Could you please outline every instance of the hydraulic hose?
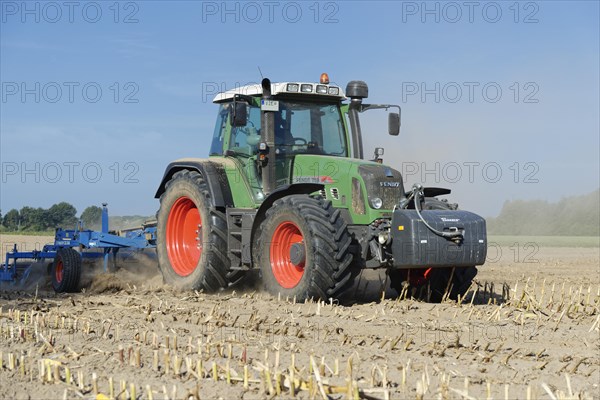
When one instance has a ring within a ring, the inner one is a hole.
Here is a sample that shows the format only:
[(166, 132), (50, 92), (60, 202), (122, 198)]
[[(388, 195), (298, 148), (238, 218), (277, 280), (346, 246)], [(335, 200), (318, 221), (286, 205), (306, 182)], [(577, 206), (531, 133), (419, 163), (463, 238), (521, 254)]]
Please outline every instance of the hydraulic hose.
[(463, 235), (459, 230), (447, 232), (440, 231), (434, 228), (430, 225), (428, 223), (423, 217), (420, 212), (419, 207), (421, 197), (424, 196), (422, 192), (423, 187), (419, 184), (413, 184), (413, 193), (415, 208), (417, 214), (426, 227), (430, 230), (437, 235), (450, 239), (454, 239)]

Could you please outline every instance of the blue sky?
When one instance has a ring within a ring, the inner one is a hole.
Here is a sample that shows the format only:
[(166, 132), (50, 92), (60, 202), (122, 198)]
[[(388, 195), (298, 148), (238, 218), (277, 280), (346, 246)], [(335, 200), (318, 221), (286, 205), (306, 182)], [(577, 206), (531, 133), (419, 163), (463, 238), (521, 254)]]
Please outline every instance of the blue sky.
[(109, 202), (111, 213), (153, 215), (159, 203), (152, 197), (169, 161), (180, 157), (207, 157), (217, 108), (210, 102), (216, 87), (226, 89), (261, 80), (258, 68), (273, 81), (315, 81), (324, 70), (342, 87), (355, 78), (368, 82), (371, 102), (401, 104), (402, 129), (399, 137), (387, 137), (384, 113), (365, 115), (365, 154), (370, 155), (376, 145), (386, 147), (385, 162), (403, 171), (408, 185), (416, 182), (453, 188), (452, 199), (465, 208), (487, 216), (497, 215), (506, 199), (545, 199), (554, 202), (567, 195), (587, 193), (599, 187), (599, 53), (599, 3), (595, 1), (509, 2), (399, 2), (202, 2), (198, 1), (76, 2), (1, 2), (0, 37), (0, 159), (2, 167), (0, 205), (2, 212), (27, 205), (46, 208), (60, 201), (70, 201), (80, 212), (89, 205)]

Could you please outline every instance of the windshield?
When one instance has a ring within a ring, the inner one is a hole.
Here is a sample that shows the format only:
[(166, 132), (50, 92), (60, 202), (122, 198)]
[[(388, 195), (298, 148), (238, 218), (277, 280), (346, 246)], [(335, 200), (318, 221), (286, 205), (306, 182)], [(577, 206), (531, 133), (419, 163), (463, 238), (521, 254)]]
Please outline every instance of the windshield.
[[(275, 144), (279, 153), (290, 155), (299, 154), (320, 154), (347, 157), (347, 148), (346, 137), (339, 106), (335, 104), (321, 104), (285, 101), (279, 101), (279, 111), (275, 113)], [(230, 128), (231, 135), (229, 141), (225, 141), (226, 130), (229, 126), (228, 115), (232, 104), (222, 104), (217, 118), (210, 155), (222, 154), (223, 150), (228, 150), (238, 155), (251, 157), (256, 154), (260, 138), (261, 131), (260, 108), (257, 100), (256, 104), (249, 105), (247, 110), (248, 120), (246, 126)]]
[(339, 108), (337, 105), (296, 102), (280, 102), (280, 111), (275, 114), (275, 143), (277, 147), (283, 147), (296, 154), (301, 153), (333, 155), (347, 157), (346, 137)]

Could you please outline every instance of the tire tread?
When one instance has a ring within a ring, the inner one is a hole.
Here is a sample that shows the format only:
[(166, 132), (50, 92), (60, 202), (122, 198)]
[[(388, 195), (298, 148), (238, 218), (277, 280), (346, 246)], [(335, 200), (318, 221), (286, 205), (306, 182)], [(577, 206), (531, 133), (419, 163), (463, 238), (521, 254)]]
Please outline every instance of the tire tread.
[[(184, 288), (203, 290), (210, 292), (215, 292), (232, 284), (240, 280), (244, 271), (231, 270), (231, 263), (227, 254), (228, 247), (227, 240), (227, 225), (225, 213), (212, 206), (208, 206), (211, 204), (211, 195), (207, 184), (203, 176), (198, 171), (182, 170), (174, 174), (172, 178), (166, 185), (166, 189), (161, 198), (161, 207), (163, 207), (163, 201), (170, 187), (179, 180), (191, 182), (196, 187), (204, 199), (208, 209), (209, 222), (202, 226), (210, 228), (209, 239), (209, 243), (205, 245), (203, 251), (207, 252), (206, 257), (206, 264), (203, 272), (198, 280), (189, 285), (184, 285)], [(161, 265), (169, 261), (165, 254), (165, 257), (159, 257), (159, 267), (161, 271), (165, 268), (170, 268), (170, 266)], [(162, 212), (159, 208), (157, 216)], [(168, 277), (163, 271), (163, 277)], [(165, 259), (160, 263), (161, 258)], [(168, 282), (173, 283), (177, 284), (177, 282)]]
[[(313, 258), (315, 265), (310, 276), (310, 282), (305, 292), (296, 294), (299, 300), (310, 298), (325, 300), (331, 298), (341, 300), (344, 296), (346, 290), (350, 288), (354, 277), (356, 273), (352, 267), (353, 256), (350, 251), (351, 237), (339, 210), (334, 208), (331, 202), (320, 197), (312, 197), (308, 195), (292, 195), (276, 201), (271, 209), (267, 211), (265, 222), (282, 209), (288, 209), (303, 218), (308, 227), (309, 232), (304, 232), (305, 240), (312, 240)], [(259, 240), (257, 252), (260, 256), (264, 252), (267, 240)], [(266, 287), (271, 293), (276, 293), (279, 287)], [(266, 262), (270, 264), (270, 260), (259, 260), (262, 267)]]

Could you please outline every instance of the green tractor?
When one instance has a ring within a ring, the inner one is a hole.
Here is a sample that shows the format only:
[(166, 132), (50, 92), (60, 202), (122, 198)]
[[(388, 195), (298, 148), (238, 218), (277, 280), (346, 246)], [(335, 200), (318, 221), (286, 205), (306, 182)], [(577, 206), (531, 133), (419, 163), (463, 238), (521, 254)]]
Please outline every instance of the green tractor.
[(386, 269), (392, 287), (399, 292), (408, 288), (422, 292), (427, 287), (428, 299), (440, 301), (445, 293), (453, 298), (466, 293), (477, 271), (476, 266), (484, 264), (487, 246), (485, 220), (475, 214), (457, 209), (456, 205), (435, 197), (451, 193), (448, 189), (415, 186), (406, 192), (400, 172), (382, 164), (383, 149), (376, 149), (374, 161), (364, 160), (360, 120), (360, 114), (373, 109), (398, 109), (388, 115), (389, 135), (398, 135), (400, 127), (400, 106), (385, 104), (364, 104), (369, 89), (363, 81), (351, 81), (344, 92), (323, 73), (319, 83), (286, 82), (272, 84), (267, 78), (259, 85), (251, 85), (218, 94), (214, 100), (219, 108), (209, 156), (205, 159), (188, 158), (169, 163), (156, 194), (161, 201), (157, 217), (157, 251), (160, 269), (166, 283), (182, 288), (215, 291), (259, 276), (267, 292), (290, 298), (353, 301), (350, 289), (362, 269)]

